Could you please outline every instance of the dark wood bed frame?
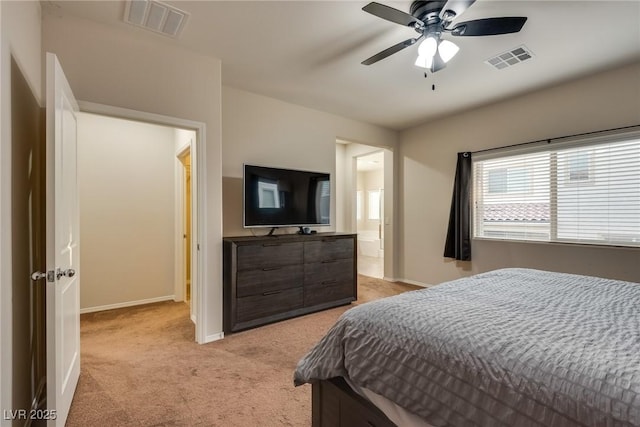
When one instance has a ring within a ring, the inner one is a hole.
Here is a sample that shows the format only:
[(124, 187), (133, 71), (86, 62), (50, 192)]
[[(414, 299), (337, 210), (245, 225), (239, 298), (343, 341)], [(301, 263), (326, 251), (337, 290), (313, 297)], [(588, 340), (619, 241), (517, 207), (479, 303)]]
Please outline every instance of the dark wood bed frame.
[(369, 401), (352, 390), (342, 377), (338, 377), (327, 380), (320, 380), (312, 384), (312, 427), (397, 427), (394, 423), (388, 419), (384, 413)]

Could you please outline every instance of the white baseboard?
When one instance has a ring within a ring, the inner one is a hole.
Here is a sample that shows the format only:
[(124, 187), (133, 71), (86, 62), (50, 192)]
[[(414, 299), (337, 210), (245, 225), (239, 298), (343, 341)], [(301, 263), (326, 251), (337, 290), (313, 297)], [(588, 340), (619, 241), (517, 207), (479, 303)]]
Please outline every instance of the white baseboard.
[(225, 333), (222, 332), (218, 333), (206, 336), (205, 339), (204, 343), (208, 343), (223, 339), (224, 338), (224, 334)]
[(435, 285), (431, 284), (429, 284), (417, 281), (406, 279), (398, 279), (395, 281), (398, 281), (409, 284), (427, 288), (427, 287), (431, 287)]
[(167, 295), (169, 296), (158, 297), (141, 300), (131, 301), (120, 303), (98, 306), (84, 308), (80, 309), (80, 314), (109, 310), (128, 307), (147, 304), (151, 303), (167, 301), (174, 300), (174, 295)]
[(193, 323), (196, 324), (196, 318), (195, 314), (191, 314), (191, 316), (190, 317)]

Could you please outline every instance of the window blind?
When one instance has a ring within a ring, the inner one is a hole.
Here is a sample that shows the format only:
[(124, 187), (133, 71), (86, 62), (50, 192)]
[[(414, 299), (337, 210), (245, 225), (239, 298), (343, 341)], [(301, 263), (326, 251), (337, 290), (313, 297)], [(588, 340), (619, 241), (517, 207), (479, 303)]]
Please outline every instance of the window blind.
[(635, 131), (514, 148), (485, 154), (473, 154), (473, 211), (474, 237), (494, 239), (525, 240), (625, 246), (640, 246), (640, 131)]

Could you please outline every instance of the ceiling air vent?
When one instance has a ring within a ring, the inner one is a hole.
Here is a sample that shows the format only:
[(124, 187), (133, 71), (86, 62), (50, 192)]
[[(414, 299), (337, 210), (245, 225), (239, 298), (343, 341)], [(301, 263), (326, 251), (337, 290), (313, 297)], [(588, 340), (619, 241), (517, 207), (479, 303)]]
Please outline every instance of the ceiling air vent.
[(131, 0), (126, 2), (124, 21), (131, 24), (162, 34), (172, 37), (177, 37), (183, 28), (189, 13), (187, 13), (167, 4), (153, 0)]
[(492, 66), (497, 69), (503, 69), (517, 64), (532, 58), (534, 54), (525, 46), (523, 45), (503, 53), (497, 55), (484, 62)]

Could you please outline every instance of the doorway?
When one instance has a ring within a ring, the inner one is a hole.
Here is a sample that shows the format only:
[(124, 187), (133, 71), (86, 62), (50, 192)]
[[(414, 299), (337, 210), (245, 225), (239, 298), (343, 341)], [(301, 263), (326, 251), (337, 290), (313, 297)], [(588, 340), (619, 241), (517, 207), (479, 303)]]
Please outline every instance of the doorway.
[(372, 153), (356, 157), (356, 229), (357, 233), (358, 273), (364, 275), (377, 278), (384, 278), (384, 220), (385, 216), (384, 207), (384, 166), (384, 154), (382, 150)]
[(32, 410), (42, 409), (46, 400), (46, 330), (45, 307), (46, 290), (44, 281), (30, 279), (33, 272), (46, 270), (45, 221), (45, 148), (43, 111), (16, 61), (11, 56), (10, 81), (12, 94), (11, 99), (11, 248), (12, 261), (11, 294), (11, 369), (13, 377), (10, 391), (14, 410), (24, 410), (27, 414)]
[[(86, 224), (91, 218), (106, 221), (107, 226), (102, 227), (104, 242), (112, 244), (111, 259), (105, 263), (106, 245), (93, 245), (94, 253), (83, 257), (83, 284), (89, 284), (92, 276), (96, 283), (105, 280), (100, 268), (119, 268), (121, 278), (128, 278), (129, 286), (120, 278), (121, 287), (112, 282), (107, 286), (95, 285), (91, 295), (81, 294), (82, 313), (169, 300), (184, 301), (187, 294), (190, 305), (190, 317), (195, 322), (196, 342), (205, 343), (203, 323), (199, 321), (202, 315), (200, 280), (201, 254), (198, 248), (201, 218), (198, 182), (199, 136), (203, 130), (204, 124), (113, 107), (80, 102), (81, 116), (103, 121), (114, 121), (118, 123), (110, 143), (82, 147), (89, 134), (94, 139), (105, 137), (89, 130), (85, 122), (79, 130), (80, 162), (88, 151), (100, 164), (93, 169), (93, 186), (80, 191), (81, 223), (85, 220), (85, 228), (96, 224)], [(151, 141), (143, 142), (144, 136), (138, 132), (140, 128), (152, 129)], [(189, 165), (188, 191), (185, 191), (185, 168), (183, 160)], [(81, 179), (81, 187), (92, 186), (86, 179)], [(88, 168), (85, 164), (81, 177), (86, 178)], [(117, 160), (109, 167), (107, 157)], [(113, 153), (114, 146), (119, 144), (120, 152)], [(100, 261), (91, 264), (91, 257)], [(88, 215), (86, 211), (92, 209), (94, 214)], [(129, 132), (134, 132), (133, 142)], [(119, 141), (129, 137), (129, 142)], [(83, 241), (83, 253), (87, 246)], [(126, 227), (130, 232), (122, 232)], [(86, 232), (80, 238), (86, 238)]]
[(178, 173), (176, 185), (178, 192), (177, 214), (176, 223), (180, 230), (178, 234), (182, 237), (182, 241), (176, 247), (177, 251), (176, 256), (176, 270), (177, 274), (176, 287), (176, 301), (182, 300), (190, 306), (190, 316), (195, 323), (195, 318), (191, 301), (191, 266), (192, 262), (191, 258), (192, 232), (191, 222), (192, 210), (191, 148), (192, 138), (187, 137), (187, 143), (185, 148), (179, 151), (176, 157), (181, 165), (178, 169)]

